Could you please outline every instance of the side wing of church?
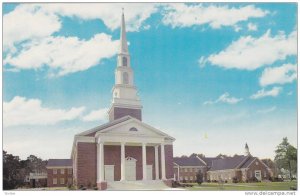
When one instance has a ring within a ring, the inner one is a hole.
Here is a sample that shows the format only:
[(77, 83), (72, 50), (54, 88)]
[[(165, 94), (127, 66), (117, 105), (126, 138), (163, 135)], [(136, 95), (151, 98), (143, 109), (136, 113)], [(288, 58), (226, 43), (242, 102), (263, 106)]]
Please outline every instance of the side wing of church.
[(115, 181), (159, 180), (161, 180), (170, 186), (173, 178), (173, 146), (174, 138), (159, 130), (143, 122), (142, 121), (142, 105), (137, 93), (137, 89), (134, 85), (134, 74), (131, 67), (126, 35), (124, 13), (122, 16), (120, 42), (120, 47), (115, 74), (115, 84), (112, 91), (113, 95), (112, 104), (108, 112), (109, 116), (109, 122), (105, 124), (75, 135), (73, 144), (71, 157), (73, 165), (73, 182), (77, 187), (84, 186), (92, 186), (96, 185), (99, 189), (103, 190), (107, 188), (108, 183)]

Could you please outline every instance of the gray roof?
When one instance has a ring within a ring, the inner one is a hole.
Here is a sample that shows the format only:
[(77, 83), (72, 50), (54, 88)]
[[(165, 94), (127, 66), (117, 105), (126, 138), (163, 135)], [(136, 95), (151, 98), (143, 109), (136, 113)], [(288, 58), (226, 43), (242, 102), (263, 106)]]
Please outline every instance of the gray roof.
[(51, 167), (56, 166), (54, 167), (59, 166), (72, 166), (72, 159), (49, 159), (47, 165), (47, 167)]
[(175, 157), (174, 156), (173, 161), (180, 166), (205, 166), (205, 165), (201, 160), (200, 161), (198, 157), (194, 156), (190, 157)]
[(234, 169), (241, 165), (245, 161), (252, 157), (240, 155), (235, 155), (237, 156), (223, 158), (215, 160), (212, 161), (212, 165), (210, 171), (219, 170)]
[(252, 162), (257, 158), (255, 157), (250, 157), (247, 161), (240, 166), (240, 168), (248, 168)]
[(104, 124), (83, 132), (76, 135), (83, 136), (95, 136), (95, 134), (96, 132), (107, 128), (123, 122), (128, 120), (134, 117), (129, 116), (125, 116), (121, 118), (120, 118)]
[(207, 165), (207, 166), (211, 167), (212, 165), (212, 161), (220, 159), (221, 158), (215, 157), (200, 157)]

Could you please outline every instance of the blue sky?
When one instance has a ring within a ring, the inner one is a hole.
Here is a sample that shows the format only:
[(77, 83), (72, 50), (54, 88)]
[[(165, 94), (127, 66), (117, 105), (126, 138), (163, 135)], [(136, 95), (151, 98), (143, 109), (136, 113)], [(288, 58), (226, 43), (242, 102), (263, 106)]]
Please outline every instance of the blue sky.
[(110, 105), (117, 51), (122, 7), (124, 7), (127, 26), (127, 36), (136, 85), (143, 104), (143, 121), (158, 128), (176, 138), (174, 145), (174, 155), (190, 154), (193, 152), (202, 153), (208, 156), (214, 156), (220, 153), (230, 155), (243, 153), (245, 143), (247, 142), (253, 155), (263, 158), (273, 158), (275, 148), (286, 135), (293, 145), (297, 145), (297, 22), (297, 3), (254, 3), (154, 4), (147, 3), (139, 4), (7, 4), (3, 8), (3, 57), (4, 61), (3, 74), (4, 127), (3, 132), (3, 141), (4, 149), (23, 158), (33, 154), (45, 158), (69, 158), (74, 134), (107, 122), (106, 112)]

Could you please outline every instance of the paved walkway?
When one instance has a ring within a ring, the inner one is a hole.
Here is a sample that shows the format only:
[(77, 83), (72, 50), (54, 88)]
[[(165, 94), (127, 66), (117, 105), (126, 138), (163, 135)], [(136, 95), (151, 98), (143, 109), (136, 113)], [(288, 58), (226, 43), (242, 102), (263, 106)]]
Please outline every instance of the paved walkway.
[(167, 186), (160, 180), (150, 180), (148, 181), (120, 181), (108, 182), (108, 185), (107, 190), (183, 190), (185, 189), (171, 188)]

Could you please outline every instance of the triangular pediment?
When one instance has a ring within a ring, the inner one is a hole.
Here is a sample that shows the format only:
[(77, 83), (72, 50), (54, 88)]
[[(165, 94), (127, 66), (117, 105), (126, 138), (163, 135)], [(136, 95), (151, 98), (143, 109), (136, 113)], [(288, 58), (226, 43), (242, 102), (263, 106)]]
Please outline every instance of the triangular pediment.
[(103, 135), (112, 135), (117, 136), (115, 135), (126, 136), (132, 136), (151, 137), (157, 137), (166, 138), (166, 137), (172, 140), (174, 139), (165, 133), (153, 127), (134, 118), (131, 118), (125, 121), (97, 132), (96, 134)]

